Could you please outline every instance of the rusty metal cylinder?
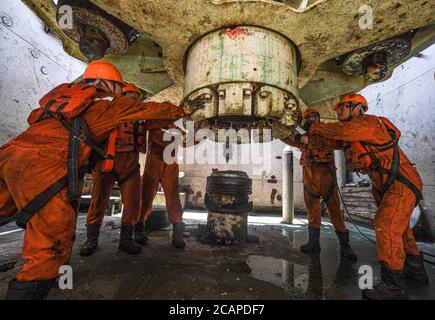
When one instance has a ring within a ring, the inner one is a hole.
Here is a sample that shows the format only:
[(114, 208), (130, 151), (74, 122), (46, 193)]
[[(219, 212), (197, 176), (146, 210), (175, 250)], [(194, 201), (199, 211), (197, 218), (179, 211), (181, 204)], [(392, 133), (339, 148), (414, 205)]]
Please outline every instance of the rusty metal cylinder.
[(237, 171), (219, 171), (215, 170), (207, 179), (207, 183), (205, 199), (205, 204), (208, 212), (206, 241), (210, 243), (225, 244), (245, 242), (247, 240), (248, 218), (249, 211), (252, 210), (252, 202), (249, 201), (249, 196), (252, 192), (252, 181), (245, 172)]
[[(297, 125), (300, 113), (298, 104), (298, 81), (297, 77), (299, 60), (298, 50), (290, 40), (278, 33), (264, 28), (252, 26), (239, 26), (239, 27), (220, 29), (204, 35), (193, 44), (186, 55), (185, 68), (185, 84), (184, 91), (186, 116), (196, 122), (200, 127), (223, 128), (234, 125), (246, 128), (271, 128), (275, 126), (282, 126), (286, 128), (291, 128)], [(205, 106), (198, 108), (190, 107), (189, 102), (200, 96), (206, 100)]]

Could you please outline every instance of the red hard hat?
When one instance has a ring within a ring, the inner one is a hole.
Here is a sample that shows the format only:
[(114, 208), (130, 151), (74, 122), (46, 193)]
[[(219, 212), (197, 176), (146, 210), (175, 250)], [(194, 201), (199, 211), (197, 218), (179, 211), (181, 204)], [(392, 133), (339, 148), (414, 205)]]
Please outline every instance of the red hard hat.
[(368, 103), (366, 99), (361, 95), (359, 94), (352, 93), (344, 95), (340, 98), (340, 101), (334, 106), (334, 110), (337, 111), (342, 105), (347, 104), (353, 104), (358, 105), (358, 104), (362, 106), (365, 112), (369, 111), (368, 110)]
[(123, 83), (122, 76), (120, 72), (116, 67), (116, 66), (109, 62), (100, 60), (98, 61), (94, 61), (89, 64), (84, 73), (83, 79), (98, 79), (109, 80), (121, 83)]
[(302, 115), (304, 119), (307, 119), (309, 116), (314, 115), (320, 116), (319, 112), (316, 110), (312, 108), (309, 108), (305, 110)]
[(125, 93), (129, 92), (133, 92), (138, 94), (141, 95), (141, 91), (137, 86), (132, 83), (128, 83), (122, 88), (122, 92)]

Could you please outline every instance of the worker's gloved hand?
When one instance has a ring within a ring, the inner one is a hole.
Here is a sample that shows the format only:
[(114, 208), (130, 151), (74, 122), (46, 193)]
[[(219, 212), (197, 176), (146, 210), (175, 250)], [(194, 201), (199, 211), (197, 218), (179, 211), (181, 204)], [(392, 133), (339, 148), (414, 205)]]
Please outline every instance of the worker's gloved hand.
[(171, 114), (170, 119), (172, 119), (176, 120), (184, 117), (185, 116), (184, 112), (182, 108), (178, 106), (173, 106), (175, 107), (171, 110)]
[(308, 136), (306, 133), (304, 136), (303, 134), (300, 138), (300, 142), (304, 144), (308, 144), (309, 143)]
[(195, 98), (196, 99), (186, 101), (183, 106), (184, 110), (189, 114), (194, 112), (195, 111), (204, 107), (207, 101), (203, 95), (201, 95)]

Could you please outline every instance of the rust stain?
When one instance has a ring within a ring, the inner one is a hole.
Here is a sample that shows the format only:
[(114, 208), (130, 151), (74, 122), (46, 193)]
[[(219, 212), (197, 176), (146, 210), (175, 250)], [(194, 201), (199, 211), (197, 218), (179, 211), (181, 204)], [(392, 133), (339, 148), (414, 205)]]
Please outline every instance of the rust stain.
[(278, 182), (276, 178), (276, 176), (272, 175), (270, 179), (267, 180), (268, 183), (271, 183), (276, 184)]
[(248, 34), (248, 30), (246, 28), (240, 27), (236, 27), (238, 28), (230, 28), (225, 30), (222, 34), (224, 37), (228, 37), (233, 40), (239, 37), (243, 37), (247, 35)]
[(277, 191), (278, 193), (277, 189), (272, 189), (270, 197), (271, 201), (271, 204), (274, 204), (276, 195), (277, 195)]

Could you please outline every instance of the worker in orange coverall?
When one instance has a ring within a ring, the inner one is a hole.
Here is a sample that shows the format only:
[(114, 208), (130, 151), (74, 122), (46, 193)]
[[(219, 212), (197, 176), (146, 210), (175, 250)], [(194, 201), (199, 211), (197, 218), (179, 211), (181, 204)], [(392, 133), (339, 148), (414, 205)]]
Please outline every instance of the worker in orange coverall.
[[(164, 158), (164, 151), (167, 146), (172, 143), (172, 140), (165, 141), (164, 136), (165, 132), (161, 129), (152, 129), (148, 131), (148, 142), (145, 169), (142, 178), (141, 201), (141, 213), (135, 231), (135, 238), (140, 240), (146, 237), (144, 233), (144, 223), (150, 215), (152, 210), (152, 204), (158, 189), (159, 183), (162, 185), (164, 192), (169, 220), (173, 227), (172, 242), (175, 248), (185, 248), (185, 243), (183, 239), (183, 234), (185, 226), (182, 220), (183, 210), (179, 195), (179, 166), (177, 162), (167, 163)], [(167, 127), (170, 129), (178, 129), (174, 124)]]
[(26, 262), (15, 278), (10, 281), (6, 299), (45, 299), (59, 272), (59, 268), (68, 261), (75, 236), (77, 207), (83, 176), (92, 152), (110, 158), (100, 146), (108, 137), (112, 130), (125, 122), (146, 119), (170, 119), (175, 120), (183, 116), (181, 109), (171, 103), (144, 103), (121, 94), (123, 83), (121, 74), (112, 64), (102, 61), (93, 61), (86, 69), (82, 81), (58, 86), (41, 99), (39, 108), (32, 111), (28, 119), (29, 128), (0, 148), (0, 216), (10, 216), (18, 211), (17, 223), (26, 228), (24, 237), (23, 256)]
[[(141, 251), (141, 247), (136, 245), (133, 240), (133, 229), (138, 219), (140, 206), (140, 186), (141, 180), (140, 175), (139, 152), (145, 146), (145, 132), (144, 123), (136, 122), (125, 122), (112, 132), (113, 139), (109, 139), (109, 143), (113, 143), (113, 146), (115, 155), (113, 160), (101, 160), (97, 162), (96, 167), (93, 171), (93, 185), (91, 201), (87, 216), (87, 239), (81, 248), (80, 254), (86, 256), (94, 253), (98, 246), (98, 241), (101, 225), (115, 182), (120, 186), (123, 208), (121, 223), (121, 232), (120, 236), (119, 249), (130, 254), (139, 254)], [(142, 95), (140, 89), (130, 83), (125, 86), (122, 90), (124, 94), (140, 101)], [(145, 245), (146, 241), (140, 244)]]
[[(381, 264), (381, 282), (372, 289), (363, 289), (363, 295), (369, 299), (407, 299), (408, 296), (403, 283), (404, 276), (423, 282), (428, 282), (423, 260), (410, 227), (410, 218), (415, 207), (422, 198), (422, 182), (415, 166), (407, 157), (398, 144), (401, 132), (386, 118), (365, 114), (369, 108), (366, 99), (358, 94), (347, 94), (341, 98), (339, 103), (335, 106), (340, 122), (336, 123), (313, 123), (309, 129), (310, 134), (302, 137), (301, 142), (323, 147), (344, 148), (346, 161), (348, 169), (368, 174), (372, 182), (373, 194), (378, 206), (374, 224), (376, 234), (378, 259)], [(335, 142), (329, 139), (341, 140)]]
[[(321, 249), (319, 240), (320, 236), (321, 218), (320, 198), (322, 198), (327, 207), (331, 222), (334, 226), (340, 245), (340, 253), (343, 258), (356, 261), (357, 257), (349, 244), (349, 232), (346, 227), (338, 193), (338, 187), (336, 181), (335, 166), (334, 162), (333, 149), (329, 148), (323, 149), (319, 149), (312, 145), (308, 145), (288, 138), (281, 140), (286, 144), (298, 148), (302, 151), (300, 163), (303, 169), (304, 200), (306, 206), (309, 224), (308, 228), (309, 234), (309, 238), (307, 243), (301, 245), (300, 250), (304, 252), (312, 252), (319, 253)], [(309, 108), (303, 114), (306, 124), (316, 123), (320, 123), (320, 114), (314, 109)]]

